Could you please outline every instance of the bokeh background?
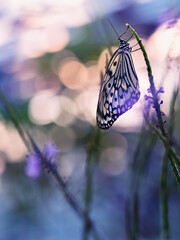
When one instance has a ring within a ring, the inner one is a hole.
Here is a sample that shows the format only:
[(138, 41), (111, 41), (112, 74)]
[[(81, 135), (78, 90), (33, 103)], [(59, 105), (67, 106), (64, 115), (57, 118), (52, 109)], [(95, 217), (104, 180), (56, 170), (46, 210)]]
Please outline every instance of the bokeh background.
[[(180, 29), (180, 2), (168, 0), (131, 0), (127, 1), (121, 0), (68, 0), (42, 0), (31, 1), (13, 0), (0, 0), (0, 86), (17, 115), (26, 126), (41, 149), (46, 142), (54, 142), (58, 147), (61, 155), (56, 159), (59, 172), (75, 197), (83, 207), (83, 197), (85, 185), (85, 163), (87, 156), (87, 146), (93, 138), (96, 127), (96, 111), (100, 81), (100, 71), (104, 72), (108, 48), (112, 47), (113, 52), (118, 46), (117, 36), (107, 20), (108, 17), (118, 33), (125, 32), (127, 22), (137, 31), (145, 46), (152, 66), (156, 87), (164, 86), (165, 93), (161, 96), (163, 100), (162, 109), (168, 122), (169, 109), (173, 93), (179, 83)], [(130, 229), (131, 195), (134, 189), (130, 179), (130, 167), (137, 151), (137, 146), (141, 148), (138, 159), (142, 160), (142, 166), (139, 175), (139, 239), (160, 239), (161, 227), (160, 182), (161, 167), (164, 150), (163, 146), (154, 136), (147, 133), (142, 134), (144, 99), (144, 95), (149, 87), (148, 78), (142, 52), (138, 50), (132, 54), (141, 90), (141, 97), (139, 101), (133, 108), (118, 119), (111, 129), (101, 132), (101, 147), (94, 171), (93, 184), (93, 190), (92, 217), (103, 239), (128, 239)], [(0, 240), (34, 240), (38, 239), (49, 240), (75, 240), (82, 239), (82, 220), (78, 218), (66, 201), (56, 182), (49, 174), (42, 172), (38, 178), (32, 179), (26, 175), (24, 169), (27, 150), (1, 103), (0, 126)], [(169, 207), (169, 218), (171, 239), (180, 239), (180, 206), (180, 194), (175, 179), (169, 166), (168, 177)], [(175, 141), (179, 152), (180, 131), (179, 118), (179, 107), (176, 103)], [(127, 39), (132, 34), (128, 32), (123, 38)], [(133, 38), (130, 42), (131, 46), (137, 43)], [(143, 141), (138, 140), (143, 137)]]

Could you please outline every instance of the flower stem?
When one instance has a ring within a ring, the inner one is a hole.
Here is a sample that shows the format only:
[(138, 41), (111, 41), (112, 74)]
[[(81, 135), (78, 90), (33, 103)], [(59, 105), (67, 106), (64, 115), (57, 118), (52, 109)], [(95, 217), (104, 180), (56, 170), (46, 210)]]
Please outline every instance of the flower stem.
[(167, 137), (167, 135), (165, 131), (164, 124), (162, 117), (162, 116), (159, 103), (158, 102), (157, 93), (156, 95), (156, 90), (153, 78), (152, 71), (149, 59), (148, 60), (148, 56), (144, 47), (141, 40), (140, 39), (136, 31), (128, 24), (125, 25), (131, 30), (137, 41), (143, 53), (147, 68), (148, 74), (150, 85), (151, 92), (153, 97), (154, 104), (158, 119), (159, 126), (161, 130), (163, 136), (166, 137)]
[(174, 150), (169, 144), (169, 143), (165, 137), (163, 136), (162, 135), (148, 120), (145, 116), (146, 121), (151, 129), (152, 129), (161, 140), (162, 141), (167, 152), (167, 154), (169, 158), (170, 163), (172, 167), (172, 169), (176, 178), (176, 180), (178, 184), (179, 188), (180, 186), (180, 174), (178, 168), (180, 169), (180, 157), (177, 155), (176, 154)]
[(148, 124), (155, 132), (160, 138), (162, 140), (166, 150), (175, 176), (178, 184), (180, 188), (180, 175), (179, 171), (180, 167), (180, 157), (176, 155), (175, 151), (171, 148), (169, 140), (167, 135), (165, 131), (164, 124), (162, 117), (160, 106), (160, 105), (158, 102), (158, 100), (155, 86), (153, 78), (151, 66), (145, 49), (136, 31), (128, 24), (125, 25), (131, 30), (131, 31), (135, 37), (143, 53), (144, 57), (147, 67), (148, 74), (150, 85), (151, 92), (153, 99), (154, 105), (158, 119), (158, 124), (161, 131), (161, 133), (150, 123), (146, 117), (145, 117)]
[(169, 237), (169, 229), (168, 212), (168, 196), (167, 181), (167, 177), (168, 163), (168, 159), (167, 150), (164, 155), (162, 166), (161, 175), (161, 197), (162, 215), (162, 232), (161, 234), (163, 239), (168, 239)]

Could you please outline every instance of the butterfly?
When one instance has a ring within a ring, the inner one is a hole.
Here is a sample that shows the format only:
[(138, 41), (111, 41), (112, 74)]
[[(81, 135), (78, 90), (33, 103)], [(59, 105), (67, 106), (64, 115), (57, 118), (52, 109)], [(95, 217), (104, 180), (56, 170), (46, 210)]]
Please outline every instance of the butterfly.
[(106, 129), (110, 128), (120, 115), (124, 114), (127, 111), (132, 108), (134, 104), (138, 101), (140, 97), (139, 84), (138, 79), (133, 62), (131, 54), (132, 49), (128, 41), (121, 39), (122, 34), (118, 39), (120, 42), (118, 49), (115, 51), (106, 67), (106, 71), (101, 84), (98, 101), (96, 118), (98, 127), (102, 129)]

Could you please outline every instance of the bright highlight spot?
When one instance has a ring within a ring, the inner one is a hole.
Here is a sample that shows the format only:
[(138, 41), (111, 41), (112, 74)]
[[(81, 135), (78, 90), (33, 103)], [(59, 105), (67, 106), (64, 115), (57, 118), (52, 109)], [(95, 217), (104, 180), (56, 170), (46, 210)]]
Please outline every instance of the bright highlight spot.
[[(105, 49), (101, 54), (98, 61), (98, 66), (101, 72), (102, 70), (103, 74), (105, 74), (106, 66), (108, 63), (111, 57), (111, 56), (108, 49)], [(117, 50), (118, 46), (118, 45), (115, 47), (116, 46), (112, 47), (111, 48), (112, 53), (113, 53)]]
[(179, 36), (180, 30), (180, 21), (179, 19), (176, 23), (171, 26), (171, 21), (169, 21), (159, 27), (151, 37), (149, 39), (146, 48), (148, 52), (148, 54), (151, 58), (151, 56), (160, 61), (162, 61), (169, 57), (174, 59), (180, 55), (180, 43), (179, 45), (180, 39), (180, 34)]
[(10, 36), (11, 32), (10, 29), (10, 25), (6, 22), (2, 20), (0, 20), (0, 32), (1, 36), (0, 41), (0, 46), (4, 46), (2, 45), (6, 44), (6, 42), (10, 40)]
[(4, 152), (6, 155), (8, 159), (8, 161), (13, 162), (15, 162), (22, 161), (24, 157), (27, 152), (27, 150), (22, 140), (17, 131), (17, 130), (10, 126), (6, 126), (2, 123), (0, 123), (1, 140), (0, 143), (0, 150)]
[(5, 160), (1, 155), (0, 158), (0, 175), (2, 175), (5, 170), (6, 167)]
[(52, 92), (48, 91), (44, 91), (36, 94), (31, 100), (29, 104), (29, 116), (32, 122), (39, 125), (48, 124), (56, 120), (58, 116), (60, 111), (59, 102), (59, 98), (58, 96), (54, 96)]
[(126, 152), (127, 149), (122, 149), (118, 147), (112, 147), (103, 151), (103, 152), (100, 159), (100, 168), (101, 168), (103, 172), (108, 173), (106, 174), (115, 176), (121, 174), (124, 170), (127, 164), (127, 160), (125, 156)]
[(65, 96), (60, 96), (59, 99), (59, 107), (60, 109), (58, 118), (55, 121), (57, 124), (64, 127), (70, 125), (75, 119), (75, 117), (77, 113), (77, 111), (75, 103), (69, 98)]
[(76, 105), (77, 103), (78, 112), (77, 117), (81, 119), (82, 120), (87, 121), (93, 124), (95, 124), (96, 114), (97, 104), (99, 87), (90, 87), (80, 93), (79, 96), (75, 99)]
[(65, 48), (65, 47), (69, 41), (69, 35), (68, 31), (64, 28), (58, 28), (60, 27), (50, 25), (50, 26), (40, 29), (42, 28), (33, 29), (24, 31), (21, 35), (19, 43), (19, 54), (20, 54), (24, 57), (34, 58), (42, 55), (47, 52), (52, 52), (59, 51)]
[(88, 79), (87, 68), (75, 58), (67, 58), (62, 61), (61, 62), (59, 68), (59, 77), (61, 82), (67, 87), (71, 89), (80, 89), (86, 86), (88, 82)]

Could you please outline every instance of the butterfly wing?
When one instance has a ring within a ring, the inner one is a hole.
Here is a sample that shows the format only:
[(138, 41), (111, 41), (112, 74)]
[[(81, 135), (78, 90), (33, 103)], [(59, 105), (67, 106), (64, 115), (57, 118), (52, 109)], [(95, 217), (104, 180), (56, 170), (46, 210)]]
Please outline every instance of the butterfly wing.
[(112, 125), (118, 117), (127, 111), (132, 108), (132, 107), (138, 100), (140, 96), (139, 85), (137, 76), (135, 70), (131, 54), (129, 49), (124, 50), (120, 48), (118, 48), (111, 58), (108, 64), (107, 68), (101, 87), (99, 95), (97, 110), (97, 125), (103, 129), (107, 129), (112, 126)]

